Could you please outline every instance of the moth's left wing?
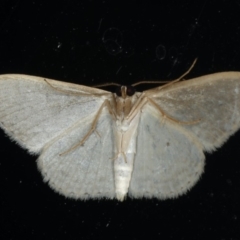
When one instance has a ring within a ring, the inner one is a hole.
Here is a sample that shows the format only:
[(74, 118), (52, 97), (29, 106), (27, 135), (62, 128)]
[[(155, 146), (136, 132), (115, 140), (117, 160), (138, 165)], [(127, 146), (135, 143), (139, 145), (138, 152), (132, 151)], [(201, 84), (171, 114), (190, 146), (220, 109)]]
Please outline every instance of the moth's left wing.
[(165, 87), (159, 87), (151, 90), (145, 91), (145, 95), (153, 100), (159, 107), (166, 116), (169, 120), (168, 116), (181, 127), (187, 130), (191, 134), (196, 137), (206, 151), (212, 151), (219, 147), (235, 132), (240, 128), (240, 72), (223, 72), (214, 74), (208, 75), (193, 79), (175, 83)]

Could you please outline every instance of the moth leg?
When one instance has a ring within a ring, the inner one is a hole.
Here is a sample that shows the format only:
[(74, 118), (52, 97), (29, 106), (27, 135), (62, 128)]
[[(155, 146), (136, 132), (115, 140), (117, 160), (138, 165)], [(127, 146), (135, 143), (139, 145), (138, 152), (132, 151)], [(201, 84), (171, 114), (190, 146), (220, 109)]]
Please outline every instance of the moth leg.
[[(172, 84), (176, 82), (178, 82), (182, 80), (183, 80), (184, 77), (191, 71), (195, 64), (197, 60), (198, 59), (195, 59), (189, 69), (177, 79), (169, 82), (169, 80), (167, 81), (140, 81), (136, 83), (132, 84), (132, 86), (135, 86), (143, 84), (157, 84), (168, 83), (164, 85), (160, 88), (163, 88)], [(108, 84), (108, 85), (112, 85), (110, 84), (112, 83)]]
[(189, 69), (177, 79), (169, 82), (169, 83), (166, 84), (161, 87), (161, 89), (173, 84), (182, 80), (183, 80), (184, 77), (192, 70), (196, 63), (197, 59), (195, 59)]
[(174, 118), (166, 114), (160, 107), (157, 103), (150, 98), (147, 98), (149, 103), (153, 105), (153, 106), (159, 110), (163, 117), (164, 118), (168, 118), (170, 120), (179, 124), (188, 125), (192, 125), (200, 122), (202, 120), (186, 121), (181, 121)]
[(111, 108), (110, 104), (108, 100), (105, 100), (99, 109), (91, 125), (91, 127), (87, 133), (80, 142), (69, 149), (60, 154), (60, 156), (64, 155), (74, 150), (85, 143), (85, 142), (94, 131), (96, 131), (99, 136), (100, 136), (96, 130), (97, 123), (104, 107), (107, 107), (111, 115), (115, 116), (114, 112), (111, 109)]
[(153, 100), (150, 98), (146, 96), (142, 96), (144, 97), (139, 98), (139, 100), (135, 106), (132, 109), (127, 117), (127, 120), (131, 121), (135, 116), (138, 112), (138, 111), (142, 111), (141, 110), (145, 104), (149, 103), (153, 106), (162, 114), (163, 118), (162, 123), (164, 123), (164, 119), (166, 118), (170, 120), (179, 124), (190, 125), (195, 124), (201, 121), (202, 120), (187, 121), (181, 121), (174, 118), (170, 116), (162, 110), (160, 106)]

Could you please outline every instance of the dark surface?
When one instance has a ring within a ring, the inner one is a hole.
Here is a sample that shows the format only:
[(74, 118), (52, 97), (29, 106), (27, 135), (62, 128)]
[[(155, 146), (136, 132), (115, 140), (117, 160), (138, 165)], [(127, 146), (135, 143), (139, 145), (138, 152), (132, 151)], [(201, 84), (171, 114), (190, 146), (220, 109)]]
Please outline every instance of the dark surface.
[[(146, 1), (51, 1), (44, 3), (37, 1), (5, 0), (0, 2), (0, 73), (21, 73), (35, 75), (87, 85), (114, 81), (123, 84), (130, 84), (140, 80), (163, 79), (175, 79), (187, 70), (197, 56), (198, 62), (187, 78), (223, 71), (240, 71), (240, 1), (161, 1), (156, 5)], [(210, 236), (214, 240), (235, 240), (240, 239), (238, 231), (240, 224), (240, 133), (235, 134), (223, 147), (212, 155), (207, 154), (205, 173), (197, 184), (188, 194), (173, 200), (162, 201), (141, 199), (137, 200), (128, 199), (122, 203), (116, 201), (102, 200), (78, 201), (67, 199), (54, 192), (44, 183), (35, 163), (37, 156), (32, 156), (12, 142), (1, 130), (0, 134), (1, 222), (1, 239), (101, 239), (138, 239), (146, 235), (151, 239), (203, 239)]]

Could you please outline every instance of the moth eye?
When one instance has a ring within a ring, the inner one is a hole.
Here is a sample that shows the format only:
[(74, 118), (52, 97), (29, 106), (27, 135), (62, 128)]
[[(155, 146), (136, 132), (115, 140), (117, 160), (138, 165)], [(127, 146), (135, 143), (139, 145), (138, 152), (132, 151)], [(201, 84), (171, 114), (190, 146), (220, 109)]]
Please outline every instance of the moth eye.
[(136, 91), (134, 87), (130, 85), (128, 86), (127, 87), (127, 93), (126, 91), (127, 95), (128, 96), (133, 96), (134, 95)]
[(123, 96), (122, 95), (121, 86), (117, 86), (115, 90), (116, 95), (119, 97)]

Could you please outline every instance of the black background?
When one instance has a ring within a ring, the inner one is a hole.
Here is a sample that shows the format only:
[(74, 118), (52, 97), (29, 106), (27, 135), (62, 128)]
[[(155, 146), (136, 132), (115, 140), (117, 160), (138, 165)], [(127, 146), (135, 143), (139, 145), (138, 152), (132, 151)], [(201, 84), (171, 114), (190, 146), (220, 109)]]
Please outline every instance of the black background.
[[(92, 85), (107, 82), (117, 82), (123, 84), (130, 84), (140, 80), (149, 80), (153, 79), (170, 80), (175, 79), (187, 70), (196, 57), (198, 62), (187, 78), (191, 78), (220, 71), (240, 71), (240, 0), (196, 1), (160, 1), (156, 4), (149, 1), (61, 1), (3, 0), (0, 4), (0, 74), (9, 73), (21, 73), (40, 76), (87, 85)], [(161, 201), (154, 199), (128, 199), (121, 203), (115, 200), (100, 200), (78, 201), (67, 199), (51, 190), (42, 180), (36, 166), (36, 156), (30, 156), (0, 131), (1, 223), (1, 239), (109, 239), (138, 239), (142, 237), (149, 239), (204, 239), (211, 236), (211, 239), (228, 240), (240, 239), (238, 231), (240, 227), (240, 144), (240, 132), (236, 133), (223, 147), (213, 154), (207, 154), (205, 172), (201, 179), (189, 193), (177, 199)]]

